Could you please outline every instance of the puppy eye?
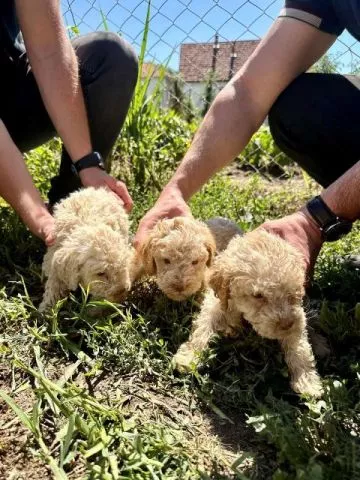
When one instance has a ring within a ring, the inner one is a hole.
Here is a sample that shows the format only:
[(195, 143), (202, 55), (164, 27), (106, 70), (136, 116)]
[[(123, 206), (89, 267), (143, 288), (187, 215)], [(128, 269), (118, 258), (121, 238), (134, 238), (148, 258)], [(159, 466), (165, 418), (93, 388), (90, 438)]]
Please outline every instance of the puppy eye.
[(170, 264), (171, 263), (169, 259), (168, 258), (164, 258), (163, 260), (165, 264)]
[(107, 276), (105, 272), (98, 272), (97, 275), (98, 277), (105, 278)]
[(302, 297), (300, 296), (290, 296), (288, 300), (290, 304), (295, 304), (301, 302)]
[(253, 297), (257, 299), (263, 299), (264, 297), (264, 295), (260, 293), (257, 293), (253, 294)]
[(193, 262), (192, 260), (192, 265), (197, 265), (199, 262), (199, 260), (194, 260)]

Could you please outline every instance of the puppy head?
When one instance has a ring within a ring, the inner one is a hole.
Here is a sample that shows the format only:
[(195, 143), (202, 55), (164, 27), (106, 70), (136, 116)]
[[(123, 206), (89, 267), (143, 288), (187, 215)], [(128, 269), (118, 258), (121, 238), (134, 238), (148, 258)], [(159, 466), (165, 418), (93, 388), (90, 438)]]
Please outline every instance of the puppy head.
[(197, 292), (203, 288), (208, 267), (211, 265), (215, 251), (215, 242), (209, 230), (205, 224), (192, 218), (176, 217), (172, 219), (160, 220), (150, 233), (146, 242), (142, 247), (141, 254), (145, 270), (147, 274), (156, 276), (158, 287), (171, 299), (180, 301)]
[(302, 299), (304, 295), (305, 273), (300, 254), (290, 245), (282, 239), (263, 230), (257, 230), (247, 234), (243, 237), (236, 237), (229, 244), (228, 248), (216, 258), (211, 273), (209, 283), (220, 300), (223, 310), (227, 310), (243, 316), (261, 336), (273, 339), (281, 339), (304, 328), (305, 322), (305, 316), (302, 306)]
[(118, 232), (114, 232), (110, 227), (102, 225), (97, 227), (91, 226), (80, 227), (74, 230), (71, 235), (54, 254), (52, 265), (56, 270), (56, 274), (69, 290), (74, 290), (80, 285), (89, 289), (90, 294), (96, 299), (104, 299), (114, 302), (123, 301), (131, 287), (129, 272), (129, 247)]

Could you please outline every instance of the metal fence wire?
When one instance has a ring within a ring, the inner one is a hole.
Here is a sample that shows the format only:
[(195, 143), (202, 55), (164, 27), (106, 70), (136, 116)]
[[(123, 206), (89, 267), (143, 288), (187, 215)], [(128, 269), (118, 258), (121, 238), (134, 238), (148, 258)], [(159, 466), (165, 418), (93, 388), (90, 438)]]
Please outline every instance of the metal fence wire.
[[(76, 35), (98, 30), (108, 30), (116, 32), (130, 42), (139, 54), (142, 43), (147, 10), (150, 3), (150, 16), (149, 31), (145, 59), (142, 69), (143, 78), (150, 76), (149, 94), (159, 83), (160, 76), (162, 84), (162, 94), (161, 103), (164, 108), (176, 105), (180, 102), (193, 114), (203, 116), (216, 94), (246, 61), (283, 7), (283, 0), (62, 0), (63, 13), (70, 37)], [(344, 33), (336, 42), (329, 53), (314, 67), (315, 71), (321, 71), (329, 73), (360, 73), (360, 49), (358, 43), (349, 35)], [(253, 151), (247, 151), (248, 155), (267, 155), (267, 163), (274, 162), (280, 164), (278, 151), (263, 151), (262, 141), (259, 137), (251, 147)]]

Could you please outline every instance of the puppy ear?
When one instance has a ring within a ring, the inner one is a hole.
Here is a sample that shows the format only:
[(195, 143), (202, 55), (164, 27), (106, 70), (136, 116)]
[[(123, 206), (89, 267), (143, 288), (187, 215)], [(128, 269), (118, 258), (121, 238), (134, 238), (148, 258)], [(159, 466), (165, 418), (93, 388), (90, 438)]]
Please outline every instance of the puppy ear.
[(221, 269), (217, 268), (212, 271), (210, 276), (209, 283), (210, 287), (214, 290), (215, 294), (219, 299), (223, 310), (227, 310), (228, 306), (228, 302), (230, 295), (230, 283), (229, 278), (226, 278)]
[(212, 264), (213, 260), (216, 250), (216, 246), (215, 242), (211, 236), (205, 243), (208, 253), (208, 259), (206, 263), (207, 267), (210, 267)]
[(55, 253), (52, 260), (51, 271), (52, 269), (52, 275), (56, 275), (56, 276), (70, 291), (75, 290), (78, 286), (80, 278), (79, 277), (79, 272), (81, 264), (81, 256), (79, 251), (75, 246), (73, 247), (65, 246), (58, 249)]
[(154, 247), (154, 242), (152, 237), (150, 233), (148, 240), (141, 246), (140, 253), (140, 255), (144, 268), (146, 274), (151, 275), (156, 275), (156, 265), (153, 253)]

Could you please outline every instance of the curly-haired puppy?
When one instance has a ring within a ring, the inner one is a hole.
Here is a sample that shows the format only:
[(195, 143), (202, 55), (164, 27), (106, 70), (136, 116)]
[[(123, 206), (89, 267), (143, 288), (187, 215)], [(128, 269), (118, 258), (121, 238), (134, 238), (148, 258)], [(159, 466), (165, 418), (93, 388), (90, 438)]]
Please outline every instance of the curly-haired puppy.
[(215, 217), (210, 219), (205, 221), (205, 222), (209, 229), (215, 240), (216, 246), (216, 252), (219, 253), (226, 249), (231, 239), (238, 235), (243, 235), (243, 231), (240, 229), (236, 223), (229, 219), (224, 217)]
[(278, 340), (284, 352), (286, 362), (290, 372), (292, 388), (297, 392), (319, 396), (322, 392), (321, 382), (316, 370), (313, 353), (308, 340), (306, 325), (306, 318), (302, 303), (304, 292), (305, 274), (300, 254), (289, 244), (279, 237), (271, 234), (262, 229), (258, 229), (243, 236), (237, 236), (231, 240), (226, 250), (217, 257), (211, 270), (209, 283), (212, 289), (207, 291), (199, 316), (195, 321), (190, 339), (180, 347), (174, 358), (175, 363), (179, 369), (186, 369), (196, 358), (196, 353), (203, 350), (215, 334), (232, 335), (240, 328), (244, 319), (248, 321), (258, 334), (266, 338)]
[(141, 248), (140, 255), (145, 274), (156, 276), (156, 281), (160, 289), (171, 299), (181, 301), (203, 289), (205, 282), (206, 272), (212, 263), (216, 248), (215, 241), (208, 228), (203, 222), (187, 217), (176, 217), (172, 219), (160, 220), (150, 232), (146, 241)]
[(104, 188), (97, 189), (90, 187), (75, 192), (58, 204), (54, 210), (56, 240), (54, 245), (49, 247), (43, 262), (43, 275), (47, 277), (43, 299), (38, 310), (42, 311), (53, 305), (61, 298), (81, 285), (89, 290), (90, 294), (96, 299), (105, 299), (116, 302), (122, 301), (131, 287), (132, 279), (136, 275), (134, 259), (134, 251), (129, 243), (129, 222), (128, 217), (121, 203), (115, 194)]

